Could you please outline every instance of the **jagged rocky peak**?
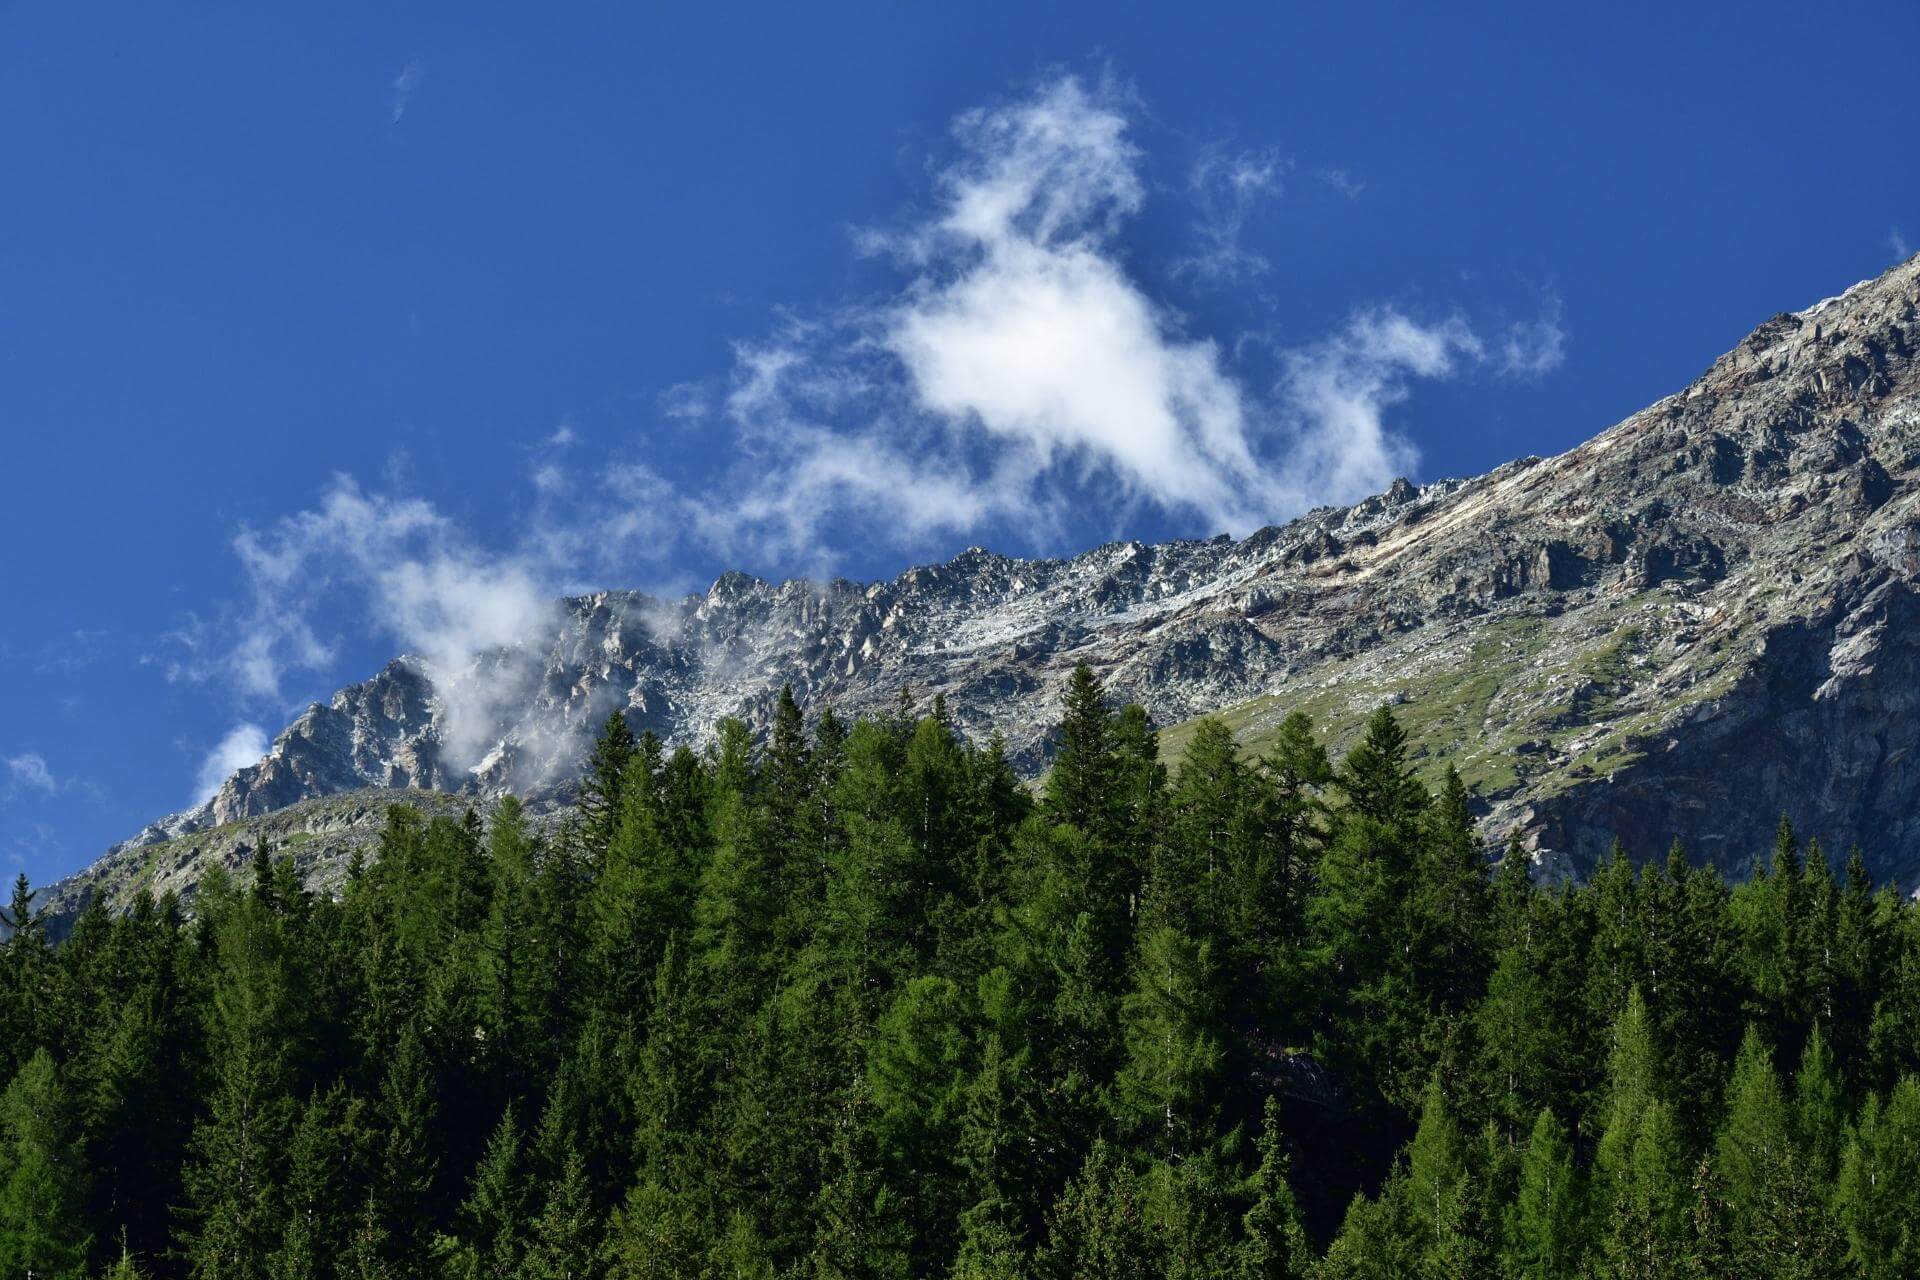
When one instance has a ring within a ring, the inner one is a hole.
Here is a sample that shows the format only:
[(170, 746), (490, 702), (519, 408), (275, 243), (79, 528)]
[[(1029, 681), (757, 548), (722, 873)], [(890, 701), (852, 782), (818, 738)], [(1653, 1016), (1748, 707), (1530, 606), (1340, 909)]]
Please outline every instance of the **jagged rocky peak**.
[(562, 602), (558, 629), (440, 684), (406, 658), (306, 712), (202, 809), (164, 820), (137, 838), (149, 842), (351, 788), (414, 786), (486, 796), (511, 787), (564, 798), (590, 734), (614, 707), (670, 741), (700, 742), (723, 715), (762, 720), (787, 682), (812, 706), (856, 715), (942, 694), (966, 732), (1002, 731), (1020, 768), (1042, 770), (1066, 675), (1083, 660), (1166, 727), (1221, 710), (1254, 750), (1288, 709), (1308, 710), (1337, 741), (1379, 702), (1400, 703), (1419, 746), (1458, 759), (1482, 798), (1490, 839), (1516, 826), (1544, 860), (1578, 870), (1618, 832), (1637, 853), (1660, 852), (1676, 834), (1737, 873), (1784, 809), (1833, 847), (1859, 843), (1879, 869), (1912, 884), (1920, 873), (1920, 656), (1920, 372), (1920, 259), (1827, 301), (1765, 321), (1689, 386), (1558, 457), (1518, 459), (1482, 476), (1417, 485), (1406, 478), (1349, 507), (1320, 509), (1242, 539), (1110, 544), (1069, 559), (1014, 559), (977, 547), (882, 583), (774, 583), (736, 571), (678, 602), (613, 590)]

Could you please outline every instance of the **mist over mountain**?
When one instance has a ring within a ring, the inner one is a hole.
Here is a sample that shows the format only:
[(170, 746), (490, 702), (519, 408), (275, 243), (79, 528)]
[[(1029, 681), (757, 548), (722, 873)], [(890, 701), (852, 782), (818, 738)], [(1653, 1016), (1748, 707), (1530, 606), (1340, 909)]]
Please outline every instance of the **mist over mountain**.
[[(1832, 299), (1767, 320), (1691, 384), (1555, 459), (1523, 458), (1477, 478), (1410, 485), (1232, 540), (1110, 544), (1066, 560), (1016, 560), (977, 548), (886, 582), (767, 582), (735, 572), (678, 601), (612, 590), (560, 601), (549, 633), (486, 651), (456, 670), (407, 657), (307, 710), (197, 808), (160, 819), (50, 896), (66, 912), (95, 891), (122, 905), (138, 887), (190, 887), (223, 829), (225, 858), (241, 856), (248, 821), (341, 793), (402, 787), (486, 800), (512, 790), (552, 807), (569, 802), (590, 739), (613, 709), (670, 743), (702, 744), (723, 716), (763, 729), (783, 685), (810, 711), (856, 716), (943, 699), (960, 730), (980, 742), (997, 732), (1024, 775), (1045, 771), (1068, 673), (1086, 662), (1117, 699), (1141, 703), (1175, 747), (1195, 717), (1220, 713), (1256, 752), (1288, 711), (1303, 710), (1340, 741), (1378, 704), (1403, 705), (1417, 748), (1456, 759), (1477, 795), (1489, 844), (1517, 829), (1542, 867), (1580, 875), (1617, 835), (1644, 858), (1676, 839), (1733, 873), (1743, 872), (1783, 811), (1835, 848), (1860, 847), (1874, 873), (1912, 889), (1920, 875), (1920, 777), (1908, 767), (1920, 742), (1920, 599), (1919, 259)], [(193, 856), (157, 860), (154, 846), (199, 833)], [(305, 854), (316, 867), (329, 861), (324, 840)]]

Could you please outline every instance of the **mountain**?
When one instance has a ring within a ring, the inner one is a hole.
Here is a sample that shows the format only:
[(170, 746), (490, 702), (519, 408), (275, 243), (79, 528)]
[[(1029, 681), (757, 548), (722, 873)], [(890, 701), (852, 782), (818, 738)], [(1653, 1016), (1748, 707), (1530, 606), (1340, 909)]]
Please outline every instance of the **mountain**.
[(120, 904), (141, 884), (189, 887), (207, 859), (236, 860), (261, 814), (306, 835), (316, 867), (337, 856), (341, 794), (407, 787), (483, 798), (511, 788), (561, 805), (593, 731), (614, 706), (667, 740), (697, 742), (725, 714), (763, 724), (783, 683), (810, 706), (856, 715), (941, 696), (967, 733), (1000, 732), (1025, 773), (1042, 771), (1066, 676), (1089, 662), (1118, 699), (1142, 702), (1177, 750), (1193, 717), (1221, 712), (1254, 750), (1290, 709), (1309, 710), (1338, 745), (1374, 705), (1398, 703), (1417, 744), (1456, 756), (1484, 802), (1489, 840), (1517, 826), (1543, 865), (1578, 874), (1618, 835), (1636, 855), (1658, 853), (1675, 837), (1736, 875), (1764, 848), (1782, 811), (1834, 849), (1859, 844), (1876, 876), (1920, 881), (1920, 467), (1920, 257), (1806, 310), (1770, 318), (1690, 385), (1559, 457), (1521, 459), (1476, 478), (1416, 486), (1403, 480), (1353, 507), (1321, 509), (1242, 539), (1112, 544), (1067, 560), (1016, 560), (976, 548), (884, 583), (770, 583), (735, 572), (677, 603), (616, 590), (560, 602), (550, 636), (440, 677), (410, 657), (306, 710), (259, 763), (236, 772), (205, 805), (159, 821), (48, 896), (66, 913), (94, 892)]

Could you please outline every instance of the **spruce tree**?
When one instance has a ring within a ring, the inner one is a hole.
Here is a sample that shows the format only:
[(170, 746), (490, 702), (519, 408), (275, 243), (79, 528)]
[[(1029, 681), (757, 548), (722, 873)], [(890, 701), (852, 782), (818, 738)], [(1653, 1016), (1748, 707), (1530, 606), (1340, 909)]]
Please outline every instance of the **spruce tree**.
[(1503, 1274), (1515, 1280), (1551, 1280), (1576, 1274), (1584, 1251), (1583, 1197), (1564, 1126), (1549, 1108), (1541, 1108), (1521, 1158), (1518, 1190), (1502, 1221), (1499, 1258)]
[(217, 956), (208, 1032), (213, 1081), (208, 1112), (195, 1129), (186, 1183), (189, 1224), (186, 1253), (192, 1275), (205, 1280), (251, 1280), (263, 1276), (285, 1219), (281, 1182), (294, 1113), (292, 1045), (297, 1041), (296, 990), (279, 924), (258, 900), (239, 899), (217, 904), (211, 928)]
[(1249, 1182), (1248, 1195), (1251, 1202), (1241, 1221), (1241, 1240), (1233, 1271), (1234, 1280), (1303, 1280), (1311, 1271), (1312, 1254), (1288, 1178), (1288, 1162), (1283, 1143), (1278, 1099), (1269, 1096), (1264, 1105), (1262, 1131), (1257, 1146), (1258, 1164)]
[(1885, 1103), (1870, 1097), (1848, 1139), (1836, 1192), (1837, 1213), (1846, 1238), (1848, 1262), (1869, 1280), (1893, 1280), (1920, 1274), (1920, 1077), (1903, 1077)]
[(1406, 733), (1388, 705), (1377, 708), (1367, 719), (1360, 739), (1344, 759), (1334, 780), (1353, 812), (1389, 827), (1411, 820), (1425, 805), (1428, 797), (1416, 777), (1410, 759), (1410, 747)]
[(550, 1185), (541, 1214), (532, 1224), (520, 1274), (528, 1280), (586, 1280), (604, 1275), (598, 1218), (591, 1202), (585, 1163), (576, 1149), (567, 1151), (558, 1176)]
[(1055, 752), (1045, 789), (1048, 810), (1055, 822), (1069, 824), (1099, 840), (1117, 835), (1119, 767), (1114, 755), (1114, 722), (1100, 683), (1084, 662), (1073, 671), (1065, 697), (1063, 716), (1055, 735)]
[(87, 1182), (74, 1105), (49, 1053), (43, 1048), (33, 1054), (0, 1095), (0, 1275), (75, 1280), (85, 1275), (90, 1242), (84, 1212)]
[(1795, 1140), (1793, 1111), (1782, 1090), (1769, 1053), (1756, 1028), (1750, 1027), (1729, 1083), (1726, 1116), (1717, 1138), (1714, 1164), (1727, 1192), (1730, 1255), (1743, 1273), (1818, 1276), (1838, 1274), (1841, 1245), (1838, 1229), (1813, 1178), (1804, 1152)]
[(623, 708), (615, 708), (609, 715), (591, 751), (580, 789), (579, 806), (582, 819), (582, 835), (590, 858), (596, 862), (603, 857), (611, 844), (619, 822), (624, 782), (637, 745)]
[(1134, 985), (1121, 1004), (1126, 1059), (1113, 1085), (1120, 1119), (1160, 1158), (1176, 1162), (1198, 1152), (1214, 1131), (1226, 1049), (1219, 1034), (1220, 1002), (1210, 947), (1163, 925), (1144, 935), (1134, 966)]
[(1610, 1171), (1602, 1256), (1607, 1274), (1633, 1280), (1684, 1276), (1688, 1266), (1692, 1167), (1684, 1150), (1681, 1135), (1665, 1102), (1655, 1099), (1645, 1104), (1630, 1149)]

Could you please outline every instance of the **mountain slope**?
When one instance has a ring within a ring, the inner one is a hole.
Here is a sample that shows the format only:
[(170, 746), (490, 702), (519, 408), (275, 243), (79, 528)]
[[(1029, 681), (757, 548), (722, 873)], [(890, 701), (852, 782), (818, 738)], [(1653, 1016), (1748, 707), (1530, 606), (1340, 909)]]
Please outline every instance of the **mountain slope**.
[(677, 603), (612, 591), (562, 602), (553, 634), (538, 645), (490, 654), (441, 683), (406, 657), (299, 717), (260, 764), (238, 771), (205, 806), (158, 822), (52, 897), (70, 908), (85, 891), (121, 897), (146, 846), (360, 787), (422, 787), (487, 796), (508, 788), (563, 798), (590, 733), (615, 705), (668, 740), (698, 741), (723, 714), (763, 721), (784, 682), (808, 704), (855, 715), (941, 694), (967, 732), (1001, 731), (1021, 768), (1039, 772), (1066, 675), (1081, 660), (1168, 726), (1221, 710), (1254, 747), (1288, 709), (1309, 709), (1337, 738), (1379, 701), (1401, 702), (1422, 746), (1459, 753), (1489, 806), (1490, 837), (1518, 824), (1542, 858), (1579, 871), (1618, 833), (1637, 854), (1657, 852), (1675, 835), (1734, 872), (1762, 847), (1782, 810), (1833, 846), (1860, 843), (1878, 874), (1920, 880), (1920, 718), (1920, 369), (1920, 258), (1813, 307), (1768, 320), (1691, 385), (1555, 459), (1524, 459), (1473, 479), (1394, 487), (1353, 507), (1320, 510), (1244, 539), (1110, 545), (1068, 560), (1014, 560), (977, 549), (884, 583), (772, 584), (736, 573)]

